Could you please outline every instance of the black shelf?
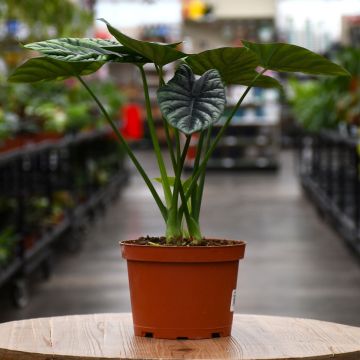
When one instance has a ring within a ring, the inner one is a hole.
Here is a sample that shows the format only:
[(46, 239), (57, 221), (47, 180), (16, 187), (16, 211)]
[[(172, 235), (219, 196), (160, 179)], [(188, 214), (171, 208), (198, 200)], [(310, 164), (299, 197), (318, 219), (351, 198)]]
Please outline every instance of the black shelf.
[(335, 131), (324, 131), (319, 134), (303, 134), (299, 142), (299, 173), (302, 186), (309, 197), (316, 207), (318, 211), (356, 252), (360, 255), (360, 160), (358, 150), (359, 140), (355, 138), (342, 135)]
[(22, 261), (18, 258), (14, 260), (9, 264), (9, 265), (4, 268), (0, 269), (0, 286), (7, 282), (10, 279), (16, 275), (20, 270), (22, 265)]
[[(0, 286), (13, 282), (16, 294), (24, 294), (24, 282), (31, 273), (48, 262), (55, 245), (69, 249), (67, 239), (71, 237), (70, 233), (78, 231), (80, 225), (88, 223), (88, 219), (93, 218), (97, 208), (103, 209), (115, 199), (128, 178), (128, 172), (124, 165), (124, 152), (117, 142), (109, 136), (109, 127), (77, 134), (70, 134), (58, 140), (52, 140), (30, 144), (18, 149), (0, 154), (0, 198), (2, 202), (0, 226), (3, 230), (10, 227), (16, 235), (17, 242), (12, 249), (15, 257), (9, 264), (0, 268)], [(28, 301), (14, 301), (20, 306)]]
[(37, 241), (35, 245), (29, 250), (24, 252), (24, 259), (26, 262), (30, 261), (40, 253), (43, 249), (47, 247), (63, 234), (65, 233), (65, 231), (69, 229), (71, 223), (69, 219), (65, 219), (60, 223), (56, 225), (39, 239)]

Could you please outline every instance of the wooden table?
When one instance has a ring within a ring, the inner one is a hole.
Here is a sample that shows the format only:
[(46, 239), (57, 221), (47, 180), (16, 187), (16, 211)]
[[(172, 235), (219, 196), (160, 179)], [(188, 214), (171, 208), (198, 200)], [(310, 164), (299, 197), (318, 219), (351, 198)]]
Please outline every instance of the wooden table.
[(207, 340), (161, 340), (135, 337), (133, 334), (131, 314), (97, 314), (89, 315), (57, 317), (17, 321), (0, 324), (0, 360), (34, 360), (119, 359), (245, 359), (251, 360), (290, 359), (333, 359), (360, 360), (360, 328), (313, 320), (280, 317), (247, 315), (235, 315), (232, 337)]

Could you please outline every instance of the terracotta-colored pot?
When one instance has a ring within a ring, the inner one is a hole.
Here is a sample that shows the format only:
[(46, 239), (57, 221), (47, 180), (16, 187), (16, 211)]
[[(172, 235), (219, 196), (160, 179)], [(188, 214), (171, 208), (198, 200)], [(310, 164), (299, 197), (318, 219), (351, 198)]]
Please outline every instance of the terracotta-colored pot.
[(185, 338), (190, 339), (202, 339), (207, 338), (229, 336), (231, 331), (237, 280), (238, 266), (239, 260), (244, 257), (245, 243), (240, 241), (236, 245), (187, 247), (161, 246), (146, 246), (124, 241), (121, 245), (122, 255), (127, 261), (132, 311), (135, 335), (149, 337), (171, 339)]

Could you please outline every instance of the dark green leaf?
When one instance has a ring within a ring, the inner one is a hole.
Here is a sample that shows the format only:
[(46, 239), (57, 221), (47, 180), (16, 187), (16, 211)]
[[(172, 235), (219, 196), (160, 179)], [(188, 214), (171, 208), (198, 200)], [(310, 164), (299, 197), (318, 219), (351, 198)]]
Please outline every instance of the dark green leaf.
[(103, 49), (111, 51), (112, 53), (116, 53), (118, 57), (113, 59), (113, 61), (125, 63), (142, 64), (148, 63), (152, 61), (144, 57), (132, 50), (124, 46), (118, 44), (117, 46), (109, 46), (103, 47)]
[(54, 80), (62, 80), (74, 76), (79, 75), (81, 76), (90, 74), (98, 70), (104, 63), (100, 62), (65, 62), (45, 57), (39, 57), (30, 59), (16, 69), (9, 78), (9, 81), (14, 82), (24, 82), (29, 83)]
[(259, 58), (261, 66), (267, 69), (278, 71), (293, 72), (300, 72), (319, 75), (321, 74), (326, 75), (349, 76), (349, 73), (344, 68), (311, 51), (301, 47), (294, 45), (279, 43), (258, 44), (246, 41), (243, 41), (244, 46), (254, 52)]
[(78, 38), (60, 38), (58, 39), (53, 39), (32, 43), (25, 45), (25, 48), (31, 49), (39, 52), (46, 56), (60, 61), (79, 62), (107, 61), (119, 55), (117, 53), (107, 49), (111, 46), (119, 45), (117, 42), (109, 40), (95, 39), (90, 39), (86, 38), (82, 39)]
[[(135, 51), (132, 50), (125, 46), (121, 45), (120, 44), (116, 42), (116, 45), (102, 46), (102, 48), (110, 51), (114, 53), (114, 52), (121, 55), (137, 56), (137, 58), (142, 60), (142, 62), (147, 63), (145, 62), (150, 62), (152, 61), (142, 56)], [(180, 42), (176, 43), (166, 44), (164, 45), (173, 48), (177, 48), (175, 47), (182, 43)]]
[(219, 73), (216, 69), (207, 70), (197, 81), (191, 69), (187, 64), (181, 64), (178, 68), (173, 78), (165, 85), (158, 90), (158, 102), (163, 115), (170, 124), (184, 133), (188, 135), (198, 131), (204, 130), (218, 120), (224, 109), (226, 101), (225, 94), (225, 90)]
[(130, 49), (134, 51), (138, 54), (160, 66), (170, 63), (187, 55), (175, 49), (176, 44), (162, 44), (156, 43), (137, 40), (129, 37), (122, 33), (118, 30), (113, 27), (104, 19), (99, 19), (106, 24), (109, 31), (121, 44)]
[[(226, 47), (205, 51), (201, 53), (188, 56), (185, 60), (191, 67), (195, 73), (201, 75), (206, 71), (212, 69), (217, 69), (226, 84), (233, 84), (250, 85), (257, 74), (255, 70), (260, 64), (258, 57), (251, 51), (245, 48), (235, 48)], [(279, 87), (280, 85), (274, 78), (261, 75), (256, 81), (254, 86), (263, 87)]]

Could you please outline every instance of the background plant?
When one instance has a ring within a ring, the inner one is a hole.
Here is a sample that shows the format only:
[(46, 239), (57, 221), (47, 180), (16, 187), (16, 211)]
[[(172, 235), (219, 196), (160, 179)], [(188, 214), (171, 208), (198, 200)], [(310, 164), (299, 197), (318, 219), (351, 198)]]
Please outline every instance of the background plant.
[[(0, 139), (5, 139), (21, 134), (33, 134), (41, 132), (49, 132), (61, 134), (72, 132), (77, 132), (86, 129), (91, 129), (103, 127), (107, 123), (105, 118), (96, 105), (88, 95), (87, 91), (79, 83), (40, 83), (31, 85), (27, 84), (14, 84), (2, 82), (0, 78)], [(97, 93), (100, 93), (103, 100), (104, 107), (113, 119), (118, 117), (119, 110), (126, 100), (124, 96), (112, 82), (108, 81), (98, 82), (93, 86)]]
[(307, 130), (313, 132), (317, 132), (323, 129), (335, 128), (341, 123), (356, 125), (360, 125), (360, 65), (359, 61), (360, 55), (360, 49), (352, 48), (345, 48), (335, 55), (340, 63), (351, 73), (352, 77), (345, 77), (323, 78), (319, 80), (311, 79), (304, 80), (300, 79), (292, 79), (290, 82), (290, 88), (293, 94), (290, 97), (290, 101), (294, 115), (299, 123)]
[[(33, 82), (57, 80), (75, 76), (85, 88), (101, 110), (148, 187), (166, 224), (166, 243), (171, 244), (201, 244), (203, 240), (199, 222), (207, 162), (230, 123), (232, 118), (248, 93), (253, 86), (266, 87), (281, 86), (275, 79), (264, 75), (267, 70), (298, 72), (313, 74), (340, 75), (349, 75), (345, 69), (303, 48), (287, 44), (259, 44), (243, 41), (244, 46), (239, 48), (220, 48), (189, 55), (177, 50), (177, 44), (160, 44), (132, 39), (105, 22), (109, 31), (116, 40), (60, 38), (29, 44), (24, 47), (40, 52), (44, 56), (31, 59), (21, 66), (11, 75), (10, 80), (16, 82)], [(163, 198), (159, 195), (150, 179), (127, 143), (118, 130), (102, 103), (82, 77), (94, 72), (107, 62), (131, 63), (138, 67), (142, 78), (148, 125), (159, 169), (160, 175), (156, 180), (160, 182), (163, 190)], [(144, 69), (145, 63), (151, 63), (156, 68), (159, 79), (158, 101), (164, 118), (164, 125), (172, 166), (170, 170), (166, 168), (157, 137), (151, 109), (146, 75)], [(215, 138), (211, 140), (210, 134), (212, 125), (220, 118), (225, 106), (225, 87), (229, 84), (238, 84), (247, 86)], [(187, 179), (182, 177), (184, 161), (192, 136), (196, 131), (200, 134), (199, 143), (192, 173)], [(182, 61), (172, 79), (165, 85), (163, 77), (163, 66), (174, 61)], [(170, 133), (174, 133), (175, 147), (171, 142)], [(180, 138), (180, 132), (184, 137), (184, 142)], [(201, 75), (198, 80), (195, 75)]]

